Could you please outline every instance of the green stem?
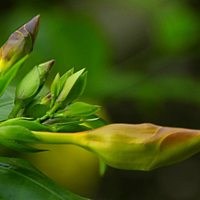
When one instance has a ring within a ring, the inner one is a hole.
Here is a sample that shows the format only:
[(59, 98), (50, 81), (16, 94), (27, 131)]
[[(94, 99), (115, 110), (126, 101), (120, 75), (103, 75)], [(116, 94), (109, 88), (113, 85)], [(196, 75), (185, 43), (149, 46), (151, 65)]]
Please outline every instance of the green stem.
[(19, 111), (23, 108), (23, 101), (16, 101), (14, 107), (8, 117), (9, 119), (14, 118), (18, 115)]
[(48, 119), (53, 117), (53, 114), (59, 109), (60, 105), (58, 102), (57, 104), (56, 104), (52, 107), (50, 111), (48, 111), (45, 115), (40, 118), (39, 117), (36, 121), (39, 123), (42, 123)]
[(38, 118), (37, 117), (36, 122), (41, 123), (42, 123), (50, 118), (49, 117), (47, 114), (41, 117), (42, 118)]

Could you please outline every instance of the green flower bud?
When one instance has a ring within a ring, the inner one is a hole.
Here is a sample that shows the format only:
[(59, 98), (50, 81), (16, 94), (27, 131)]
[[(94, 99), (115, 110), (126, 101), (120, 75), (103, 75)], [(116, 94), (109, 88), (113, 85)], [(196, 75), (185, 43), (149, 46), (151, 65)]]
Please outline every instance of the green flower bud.
[(38, 15), (32, 19), (28, 22), (19, 28), (13, 33), (11, 35), (5, 44), (1, 47), (0, 52), (0, 77), (4, 76), (4, 75), (11, 67), (13, 65), (27, 55), (29, 55), (33, 49), (37, 35), (39, 27), (40, 17), (40, 15)]
[[(85, 69), (83, 69), (71, 75), (69, 74), (73, 73), (73, 69), (71, 69), (59, 79), (58, 80), (59, 76), (55, 78), (51, 88), (51, 90), (53, 97), (53, 101), (51, 104), (52, 109), (48, 112), (47, 111), (47, 116), (52, 117), (55, 112), (56, 111), (61, 107), (66, 106), (67, 103), (70, 103), (68, 100), (70, 94), (70, 96), (73, 96), (73, 99), (71, 97), (70, 100), (73, 100), (79, 96), (82, 94), (83, 90), (85, 87), (86, 79), (86, 75), (88, 74), (83, 73)], [(74, 92), (72, 92), (74, 90), (76, 91)], [(71, 91), (72, 93), (72, 95), (71, 95)], [(78, 82), (78, 86), (77, 84)], [(55, 97), (56, 95), (56, 99)]]
[(32, 142), (37, 142), (38, 140), (32, 132), (26, 128), (22, 127), (24, 126), (14, 125), (8, 125), (4, 126), (1, 126), (0, 129), (0, 133), (1, 137), (0, 139), (0, 143), (12, 149), (25, 152), (36, 152), (45, 151), (28, 146), (27, 144), (32, 144)]
[(15, 99), (18, 100), (26, 100), (30, 98), (35, 97), (36, 93), (37, 95), (39, 91), (43, 85), (45, 80), (53, 66), (55, 62), (56, 61), (53, 60), (46, 62), (34, 67), (29, 73), (25, 75), (25, 77), (21, 80), (16, 89), (16, 94)]
[(62, 91), (66, 81), (73, 73), (74, 71), (73, 67), (72, 69), (71, 69), (65, 73), (61, 78), (58, 72), (57, 74), (53, 81), (51, 85), (51, 102), (50, 107), (52, 108), (54, 106), (55, 102), (61, 91)]
[(58, 72), (57, 74), (53, 81), (51, 85), (51, 102), (50, 107), (52, 108), (56, 100), (56, 99), (58, 96), (60, 92), (61, 88), (60, 78), (60, 74)]
[(40, 85), (42, 85), (42, 82), (43, 84), (51, 71), (54, 65), (55, 61), (56, 60), (50, 60), (50, 61), (43, 63), (39, 65), (38, 64), (38, 68), (40, 79)]
[(79, 117), (90, 116), (100, 111), (100, 106), (87, 104), (87, 103), (80, 102), (76, 102), (76, 103), (70, 105), (66, 110), (61, 113), (55, 114), (54, 117)]
[(52, 60), (34, 67), (29, 73), (25, 75), (25, 77), (21, 80), (16, 89), (15, 100), (15, 106), (11, 112), (10, 117), (9, 115), (10, 118), (14, 117), (18, 114), (19, 110), (23, 108), (30, 103), (33, 98), (38, 94), (44, 84), (44, 82), (46, 78), (53, 66), (55, 62), (56, 61)]
[(40, 104), (45, 105), (50, 105), (51, 101), (51, 92), (48, 92), (42, 99), (40, 103)]

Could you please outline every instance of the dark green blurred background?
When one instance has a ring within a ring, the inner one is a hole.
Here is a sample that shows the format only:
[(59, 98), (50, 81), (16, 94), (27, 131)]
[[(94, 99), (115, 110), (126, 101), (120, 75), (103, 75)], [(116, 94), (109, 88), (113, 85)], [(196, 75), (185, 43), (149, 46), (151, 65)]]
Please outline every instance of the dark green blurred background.
[[(90, 103), (102, 105), (101, 116), (110, 122), (137, 123), (149, 122), (160, 125), (200, 129), (200, 5), (200, 1), (196, 0), (125, 0), (121, 1), (103, 0), (99, 1), (83, 0), (1, 0), (0, 11), (0, 46), (4, 43), (12, 32), (21, 25), (36, 15), (41, 13), (41, 22), (40, 29), (34, 50), (26, 63), (21, 69), (19, 74), (12, 84), (16, 85), (17, 81), (34, 65), (52, 59), (56, 59), (56, 65), (48, 81), (48, 85), (57, 71), (63, 73), (74, 66), (76, 71), (85, 67), (89, 72), (86, 90), (81, 100)], [(116, 169), (108, 168), (103, 179), (98, 176), (98, 160), (94, 155), (75, 146), (48, 146), (51, 152), (36, 154), (20, 154), (1, 147), (1, 155), (23, 157), (30, 161), (43, 172), (68, 189), (79, 194), (95, 199), (104, 200), (194, 200), (200, 199), (200, 153), (181, 163), (149, 172), (114, 170)]]

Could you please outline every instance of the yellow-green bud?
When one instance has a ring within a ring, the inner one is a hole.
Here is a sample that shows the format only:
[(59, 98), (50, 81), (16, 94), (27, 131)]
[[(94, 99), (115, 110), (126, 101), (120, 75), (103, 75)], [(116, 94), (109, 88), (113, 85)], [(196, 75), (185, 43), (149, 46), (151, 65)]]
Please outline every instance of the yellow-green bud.
[(151, 124), (140, 124), (136, 125), (128, 124), (113, 124), (105, 126), (99, 128), (83, 132), (71, 134), (65, 134), (66, 140), (67, 141), (69, 137), (69, 143), (75, 144), (83, 147), (99, 156), (106, 164), (115, 168), (129, 170), (143, 170), (147, 171), (179, 162), (188, 158), (200, 151), (200, 130), (194, 130), (179, 128), (163, 127)]

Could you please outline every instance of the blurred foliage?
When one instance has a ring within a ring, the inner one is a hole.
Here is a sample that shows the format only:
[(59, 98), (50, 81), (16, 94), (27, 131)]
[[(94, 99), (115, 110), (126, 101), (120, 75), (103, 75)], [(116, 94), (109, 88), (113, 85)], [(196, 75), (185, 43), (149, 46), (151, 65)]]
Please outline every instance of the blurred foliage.
[[(199, 66), (200, 58), (200, 37), (199, 33), (200, 27), (200, 3), (196, 0), (128, 0), (122, 1), (104, 0), (100, 1), (84, 0), (78, 0), (40, 1), (10, 0), (1, 2), (0, 15), (0, 44), (4, 43), (15, 28), (39, 13), (41, 14), (41, 24), (35, 48), (30, 57), (21, 69), (18, 77), (12, 84), (14, 85), (27, 72), (35, 65), (51, 59), (57, 60), (51, 78), (59, 71), (61, 75), (67, 70), (74, 67), (76, 71), (85, 67), (88, 71), (88, 83), (82, 98), (89, 99), (88, 103), (97, 103), (106, 108), (103, 115), (112, 122), (138, 123), (147, 122), (168, 126), (179, 126), (199, 129), (200, 93), (200, 70)], [(114, 172), (110, 170), (106, 180), (110, 177), (111, 181), (103, 181), (99, 195), (99, 199), (105, 199), (103, 193), (110, 199), (120, 199), (120, 194), (124, 194), (123, 199), (148, 199), (148, 195), (152, 195), (152, 199), (160, 199), (157, 192), (153, 193), (153, 185), (158, 188), (158, 182), (168, 191), (165, 187), (165, 182), (162, 177), (167, 168), (163, 171), (159, 170), (148, 174), (135, 172), (132, 178), (137, 181), (131, 182), (128, 172)], [(166, 193), (162, 199), (198, 199), (200, 195), (196, 190), (189, 196), (177, 195), (176, 191)], [(91, 190), (85, 188), (86, 193), (78, 189), (74, 192), (92, 195), (91, 183), (98, 184), (99, 178), (95, 175), (88, 186)], [(85, 166), (86, 170), (91, 171), (96, 169), (96, 161), (92, 160), (87, 163), (91, 168)], [(183, 194), (189, 183), (194, 187), (200, 181), (190, 182), (181, 187)], [(49, 168), (47, 162), (37, 165), (45, 172), (44, 165)], [(176, 186), (182, 183), (182, 174), (180, 172)], [(66, 155), (73, 159), (73, 147)], [(110, 193), (106, 193), (108, 185), (113, 183)], [(127, 182), (135, 188), (128, 190)], [(60, 152), (55, 150), (55, 157), (59, 157)], [(189, 171), (187, 163), (182, 169)], [(85, 165), (85, 159), (77, 165)], [(75, 188), (69, 181), (66, 185)], [(196, 169), (198, 174), (194, 175), (200, 179), (200, 175)], [(178, 173), (174, 167), (174, 176)], [(81, 153), (76, 155), (81, 159)], [(68, 174), (74, 167), (69, 169)], [(147, 188), (145, 192), (141, 189)], [(117, 181), (117, 173), (119, 180)]]

